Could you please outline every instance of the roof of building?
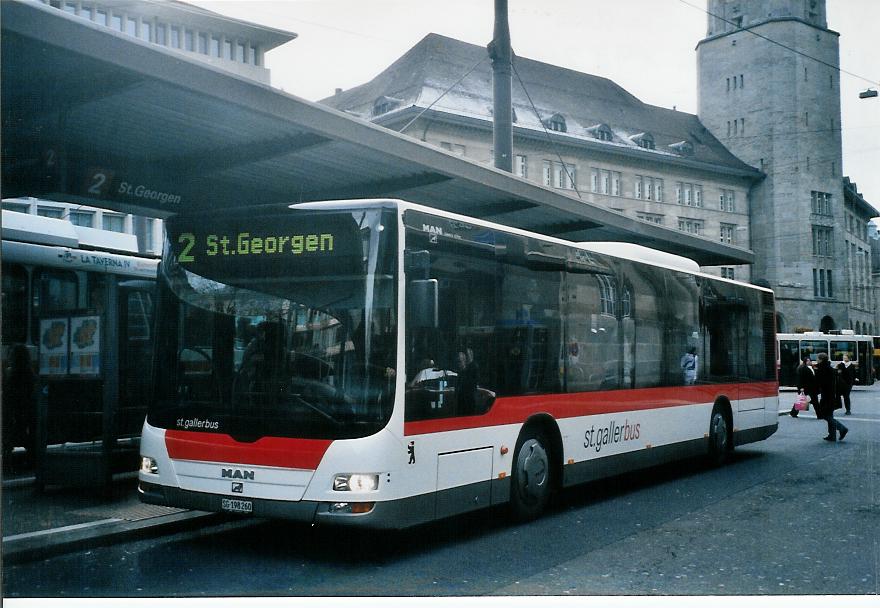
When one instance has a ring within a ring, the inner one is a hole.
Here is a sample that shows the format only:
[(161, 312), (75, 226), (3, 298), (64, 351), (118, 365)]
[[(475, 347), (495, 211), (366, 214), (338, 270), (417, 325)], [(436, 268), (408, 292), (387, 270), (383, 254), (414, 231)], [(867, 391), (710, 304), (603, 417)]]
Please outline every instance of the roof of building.
[(202, 29), (207, 27), (226, 34), (235, 34), (261, 45), (267, 51), (294, 39), (299, 35), (295, 33), (226, 16), (180, 0), (140, 0), (140, 2), (128, 4), (127, 8), (150, 13), (162, 18), (176, 21), (186, 24), (198, 25)]
[[(648, 153), (665, 160), (687, 159), (730, 169), (757, 177), (760, 173), (734, 156), (701, 124), (697, 116), (644, 103), (610, 79), (581, 72), (521, 57), (514, 57), (515, 69), (512, 94), (515, 117), (515, 135), (520, 136), (530, 132), (545, 138), (544, 126), (552, 116), (561, 115), (566, 124), (565, 138), (604, 145), (608, 151)], [(430, 107), (434, 111), (492, 121), (492, 69), (486, 48), (433, 33), (428, 35), (371, 81), (323, 100), (325, 104), (369, 118), (377, 100), (385, 97), (393, 111)], [(645, 150), (637, 144), (638, 136), (650, 133), (655, 143), (655, 150)], [(599, 125), (607, 125), (613, 133), (613, 141), (600, 141), (597, 131)], [(693, 147), (681, 144), (688, 141)], [(536, 115), (531, 102), (541, 118)]]
[(866, 218), (872, 218), (880, 215), (880, 212), (863, 197), (858, 191), (856, 183), (852, 181), (848, 176), (844, 176), (844, 192), (846, 200), (852, 201), (860, 210), (864, 214)]

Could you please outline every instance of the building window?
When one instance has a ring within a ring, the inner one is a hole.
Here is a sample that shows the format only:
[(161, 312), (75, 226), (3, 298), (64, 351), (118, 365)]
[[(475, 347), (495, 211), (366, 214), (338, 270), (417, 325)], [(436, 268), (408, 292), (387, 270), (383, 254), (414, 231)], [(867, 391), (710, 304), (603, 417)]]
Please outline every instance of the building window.
[(134, 17), (128, 17), (126, 20), (125, 33), (132, 36), (137, 36), (137, 19)]
[(249, 48), (250, 51), (249, 56), (249, 62), (253, 65), (257, 66), (260, 65), (260, 59), (257, 46), (251, 45)]
[(602, 141), (613, 141), (613, 134), (610, 128), (607, 124), (601, 123), (603, 124), (596, 125), (587, 129), (593, 136)]
[(78, 12), (76, 2), (65, 2), (63, 6), (63, 11), (76, 15)]
[(722, 223), (720, 226), (720, 242), (726, 244), (735, 244), (735, 239), (736, 225), (730, 224), (726, 224)]
[(631, 137), (631, 141), (632, 141), (642, 148), (650, 150), (655, 150), (655, 142), (653, 136), (649, 133), (641, 133)]
[(37, 211), (37, 215), (45, 217), (53, 218), (58, 219), (62, 219), (64, 215), (64, 210), (62, 207), (58, 207), (38, 206)]
[(730, 77), (726, 78), (726, 90), (729, 92), (731, 88), (730, 83)]
[(637, 199), (643, 199), (643, 176), (639, 175), (636, 175), (634, 185), (634, 197)]
[(515, 155), (515, 163), (514, 171), (517, 176), (527, 179), (528, 178), (528, 174), (527, 155)]
[(123, 233), (125, 230), (125, 217), (124, 215), (105, 212), (102, 215), (102, 225), (104, 230)]
[(152, 24), (148, 21), (141, 21), (138, 37), (143, 40), (149, 42), (152, 40)]
[(741, 74), (739, 75), (740, 83), (740, 87), (741, 89), (744, 88), (744, 78), (743, 74)]
[(195, 44), (195, 35), (194, 31), (190, 30), (185, 30), (184, 36), (185, 40), (185, 51), (195, 52), (196, 49)]
[(611, 184), (611, 175), (610, 171), (606, 170), (601, 170), (601, 194), (610, 194)]
[(72, 211), (69, 212), (68, 218), (71, 223), (78, 226), (89, 227), (94, 227), (94, 219), (95, 215), (94, 212), (88, 211)]
[(567, 132), (566, 122), (564, 118), (561, 114), (556, 113), (545, 121), (545, 126), (549, 129), (553, 131), (562, 132)]
[(115, 30), (120, 31), (124, 31), (124, 28), (122, 16), (117, 14), (112, 14), (110, 21), (110, 27)]
[(181, 29), (177, 26), (171, 26), (170, 31), (170, 47), (177, 49), (181, 48)]
[(210, 40), (210, 48), (209, 55), (213, 57), (221, 57), (221, 50), (220, 39), (216, 36), (212, 36)]
[(621, 196), (621, 172), (612, 171), (612, 189), (611, 194), (614, 196)]
[[(401, 104), (399, 100), (386, 96), (381, 96), (374, 102), (373, 109), (373, 116), (378, 116), (389, 112), (396, 109)], [(452, 150), (451, 145), (447, 141), (448, 148), (442, 141), (440, 146), (445, 149)]]
[(735, 273), (733, 267), (720, 267), (720, 277), (728, 279), (735, 280)]
[(817, 226), (812, 226), (812, 248), (814, 256), (830, 257), (833, 256), (833, 229), (829, 227)]
[(236, 45), (236, 56), (235, 61), (242, 63), (246, 63), (246, 45), (239, 41)]
[(692, 234), (701, 235), (703, 232), (703, 221), (685, 218), (678, 218), (678, 230)]
[(613, 280), (606, 275), (598, 274), (596, 277), (598, 281), (600, 289), (600, 301), (602, 314), (613, 316), (615, 315), (615, 305), (616, 299), (615, 286)]
[(167, 26), (164, 24), (159, 24), (156, 28), (156, 44), (164, 46), (168, 45), (167, 44)]
[(641, 212), (636, 212), (636, 216), (639, 220), (660, 225), (664, 225), (664, 216), (661, 214), (657, 214)]
[(831, 202), (831, 194), (817, 191), (811, 191), (811, 206), (813, 214), (824, 215), (832, 215)]
[(557, 161), (544, 160), (543, 164), (544, 174), (544, 185), (564, 189), (574, 189), (576, 182), (576, 166), (572, 164), (564, 164)]
[(108, 13), (106, 9), (96, 9), (95, 16), (95, 22), (101, 25), (105, 26), (109, 26), (110, 24), (108, 20)]
[(683, 204), (687, 206), (703, 207), (702, 186), (699, 184), (684, 183), (680, 182), (676, 186), (676, 196), (678, 204)]
[(735, 208), (735, 195), (734, 191), (730, 190), (724, 190), (722, 189), (720, 193), (719, 200), (719, 209), (723, 211), (733, 212)]
[(198, 38), (198, 52), (202, 54), (208, 54), (208, 35), (205, 33), (199, 33)]
[(30, 213), (30, 205), (26, 203), (22, 203), (8, 202), (4, 201), (2, 204), (2, 208), (6, 210), (13, 211), (21, 213)]

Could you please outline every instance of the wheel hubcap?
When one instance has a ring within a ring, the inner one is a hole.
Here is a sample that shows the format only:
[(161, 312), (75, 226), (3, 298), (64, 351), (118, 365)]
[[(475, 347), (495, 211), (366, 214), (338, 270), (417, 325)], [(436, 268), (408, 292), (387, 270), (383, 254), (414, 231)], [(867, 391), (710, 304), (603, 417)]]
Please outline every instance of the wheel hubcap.
[(538, 500), (545, 493), (549, 464), (546, 452), (543, 447), (538, 441), (532, 439), (523, 444), (520, 452), (518, 476), (520, 495), (531, 502)]
[(726, 421), (723, 415), (719, 413), (715, 415), (713, 422), (713, 434), (714, 444), (717, 452), (721, 452), (726, 449), (727, 443), (727, 432)]

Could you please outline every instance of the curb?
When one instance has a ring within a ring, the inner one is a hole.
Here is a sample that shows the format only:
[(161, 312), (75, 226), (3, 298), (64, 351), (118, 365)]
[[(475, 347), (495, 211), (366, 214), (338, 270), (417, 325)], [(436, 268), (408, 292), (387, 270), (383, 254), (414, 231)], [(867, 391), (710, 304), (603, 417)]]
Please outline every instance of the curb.
[(2, 551), (3, 561), (7, 563), (18, 563), (40, 559), (71, 551), (117, 543), (122, 541), (139, 539), (178, 532), (228, 521), (229, 517), (223, 514), (198, 511), (185, 511), (134, 521), (111, 519), (10, 536), (2, 538)]

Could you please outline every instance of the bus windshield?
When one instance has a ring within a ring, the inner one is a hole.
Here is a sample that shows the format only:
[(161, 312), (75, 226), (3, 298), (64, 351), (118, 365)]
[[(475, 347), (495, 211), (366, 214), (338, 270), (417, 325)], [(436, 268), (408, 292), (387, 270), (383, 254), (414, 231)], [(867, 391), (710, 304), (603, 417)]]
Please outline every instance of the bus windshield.
[(180, 217), (169, 219), (160, 282), (157, 388), (147, 422), (160, 428), (221, 433), (249, 442), (265, 436), (307, 438), (353, 438), (375, 433), (388, 422), (393, 404), (396, 349), (396, 220), (393, 213), (376, 209), (339, 212), (287, 209), (280, 213), (256, 216)]

